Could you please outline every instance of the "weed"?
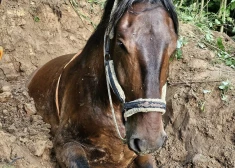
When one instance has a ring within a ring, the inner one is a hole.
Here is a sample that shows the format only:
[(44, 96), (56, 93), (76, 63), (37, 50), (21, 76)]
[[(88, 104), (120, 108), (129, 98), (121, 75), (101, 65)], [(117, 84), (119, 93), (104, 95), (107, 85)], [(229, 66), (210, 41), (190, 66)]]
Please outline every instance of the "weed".
[(187, 42), (186, 38), (185, 38), (181, 36), (178, 40), (177, 43), (177, 47), (175, 56), (177, 60), (181, 59), (183, 55), (182, 48), (183, 46), (187, 44)]
[(227, 97), (228, 98), (226, 94), (227, 94), (229, 90), (233, 89), (233, 88), (229, 81), (228, 80), (226, 81), (222, 81), (221, 86), (220, 84), (219, 88), (221, 91), (221, 100), (226, 101), (227, 101)]
[(34, 20), (35, 22), (39, 22), (40, 20), (40, 18), (38, 16), (34, 16)]
[(225, 47), (224, 46), (221, 38), (219, 38), (221, 37), (217, 38), (217, 46), (219, 49), (217, 52), (217, 54), (220, 60), (222, 60), (226, 65), (232, 67), (230, 68), (235, 68), (235, 58), (231, 56), (228, 52), (225, 51)]

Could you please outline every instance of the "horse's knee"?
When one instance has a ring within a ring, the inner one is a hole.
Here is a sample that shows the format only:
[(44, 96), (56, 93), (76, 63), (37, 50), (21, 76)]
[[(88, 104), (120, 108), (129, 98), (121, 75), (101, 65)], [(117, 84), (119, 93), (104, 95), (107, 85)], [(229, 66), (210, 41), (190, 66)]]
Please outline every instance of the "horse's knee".
[(59, 146), (55, 147), (56, 154), (57, 160), (58, 160), (61, 167), (76, 168), (89, 168), (89, 166), (85, 151), (84, 150), (80, 144), (76, 142), (70, 142), (65, 144), (61, 147)]

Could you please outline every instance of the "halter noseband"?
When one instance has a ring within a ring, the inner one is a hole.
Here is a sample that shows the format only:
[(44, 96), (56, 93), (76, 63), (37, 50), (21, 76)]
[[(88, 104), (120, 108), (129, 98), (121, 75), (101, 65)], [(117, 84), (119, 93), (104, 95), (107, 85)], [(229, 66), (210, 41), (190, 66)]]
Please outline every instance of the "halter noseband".
[[(110, 53), (110, 40), (114, 38), (114, 34), (113, 27), (110, 31), (110, 24), (105, 31), (104, 40), (104, 63), (105, 67), (106, 79), (108, 93), (110, 105), (116, 129), (119, 136), (124, 142), (126, 139), (122, 137), (118, 127), (114, 110), (112, 100), (110, 89), (110, 87), (111, 87), (114, 93), (123, 105), (124, 118), (127, 120), (127, 118), (137, 113), (142, 112), (160, 112), (164, 114), (166, 110), (166, 103), (165, 99), (166, 93), (166, 83), (162, 88), (162, 94), (160, 99), (144, 99), (140, 98), (133, 101), (127, 102), (125, 102), (125, 94), (117, 79), (116, 74), (114, 68), (113, 60), (111, 60)], [(113, 15), (112, 14), (115, 9), (114, 9), (117, 4), (115, 3), (111, 13), (111, 17)]]

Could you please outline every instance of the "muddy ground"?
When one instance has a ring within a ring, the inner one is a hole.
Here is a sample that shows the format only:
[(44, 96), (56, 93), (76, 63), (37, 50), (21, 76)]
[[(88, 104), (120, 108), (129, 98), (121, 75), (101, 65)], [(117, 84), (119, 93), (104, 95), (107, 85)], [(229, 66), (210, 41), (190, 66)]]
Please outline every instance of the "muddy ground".
[[(53, 154), (53, 149), (52, 138), (50, 135), (50, 125), (44, 123), (41, 117), (36, 114), (33, 100), (28, 95), (25, 84), (30, 74), (36, 69), (51, 59), (64, 54), (75, 53), (81, 50), (90, 35), (94, 25), (98, 23), (101, 12), (101, 6), (87, 3), (83, 0), (78, 4), (80, 14), (85, 14), (89, 18), (80, 17), (76, 14), (67, 0), (63, 1), (55, 0), (40, 0), (36, 1), (32, 0), (4, 0), (0, 6), (0, 44), (4, 49), (4, 54), (2, 60), (0, 60), (0, 167), (9, 168), (17, 167), (21, 168), (46, 168), (55, 167), (56, 163)], [(180, 27), (181, 35), (187, 39), (187, 43), (183, 48), (183, 58), (179, 60), (173, 59), (170, 66), (168, 97), (168, 112), (164, 115), (165, 123), (165, 128), (169, 138), (165, 147), (157, 153), (156, 158), (158, 167), (168, 168), (172, 167), (219, 168), (224, 167), (231, 168), (235, 167), (235, 89), (229, 89), (224, 95), (227, 100), (222, 100), (222, 92), (218, 88), (222, 81), (229, 80), (231, 85), (235, 88), (235, 70), (223, 64), (217, 57), (214, 49), (208, 46), (204, 48), (199, 48), (198, 43), (203, 36), (201, 32), (193, 26), (181, 23)], [(235, 53), (235, 44), (227, 35), (214, 32), (214, 38), (222, 37), (224, 44), (231, 53)]]

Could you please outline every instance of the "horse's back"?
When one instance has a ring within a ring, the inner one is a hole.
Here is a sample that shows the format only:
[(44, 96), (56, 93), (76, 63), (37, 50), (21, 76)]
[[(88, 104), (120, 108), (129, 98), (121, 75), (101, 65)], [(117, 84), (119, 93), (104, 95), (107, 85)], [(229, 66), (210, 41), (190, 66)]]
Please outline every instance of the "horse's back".
[(71, 60), (74, 55), (75, 54), (68, 54), (70, 55), (66, 55), (58, 57), (48, 62), (40, 68), (35, 71), (30, 79), (28, 83), (29, 95), (34, 99), (38, 114), (40, 114), (46, 122), (51, 124), (52, 126), (52, 132), (54, 132), (59, 123), (55, 101), (55, 96), (56, 88), (59, 76), (60, 76), (66, 64)]

